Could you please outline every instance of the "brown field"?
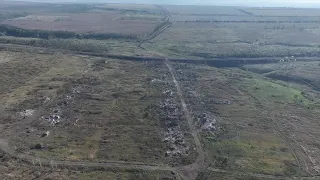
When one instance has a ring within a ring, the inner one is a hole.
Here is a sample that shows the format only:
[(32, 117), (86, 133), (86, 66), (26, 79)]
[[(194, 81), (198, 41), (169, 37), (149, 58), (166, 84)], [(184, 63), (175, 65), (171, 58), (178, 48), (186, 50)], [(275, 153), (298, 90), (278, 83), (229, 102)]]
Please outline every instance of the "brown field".
[(15, 19), (7, 20), (1, 23), (14, 26), (25, 29), (38, 29), (42, 30), (65, 31), (69, 31), (79, 33), (111, 33), (133, 35), (144, 35), (152, 32), (156, 25), (157, 25), (157, 21), (154, 22), (146, 20), (121, 20), (121, 18), (126, 17), (130, 17), (130, 15), (125, 15), (114, 12), (102, 12), (100, 13), (88, 13), (66, 14), (41, 14), (31, 15), (24, 18), (19, 18)]
[(24, 29), (35, 30), (66, 31), (78, 33), (109, 34), (131, 35), (136, 36), (144, 36), (152, 33), (156, 26), (163, 22), (165, 15), (162, 9), (154, 5), (123, 5), (117, 4), (99, 5), (77, 4), (79, 5), (67, 4), (30, 4), (18, 3), (12, 2), (14, 3), (6, 3), (7, 5), (0, 6), (1, 11), (8, 14), (13, 13), (19, 13), (24, 12), (25, 16), (21, 15), (15, 18), (14, 16), (8, 16), (1, 24), (9, 25)]
[(154, 14), (163, 14), (163, 12), (155, 5), (136, 4), (115, 4), (107, 3), (109, 4), (98, 5), (94, 7), (96, 7), (104, 9), (106, 9), (118, 11), (129, 11), (127, 12), (134, 11), (141, 11), (148, 12)]

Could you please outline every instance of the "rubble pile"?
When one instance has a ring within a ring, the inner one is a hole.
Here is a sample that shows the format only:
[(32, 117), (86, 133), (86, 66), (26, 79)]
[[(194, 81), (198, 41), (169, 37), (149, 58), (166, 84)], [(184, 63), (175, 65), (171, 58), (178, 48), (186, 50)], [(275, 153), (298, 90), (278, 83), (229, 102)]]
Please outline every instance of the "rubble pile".
[(166, 144), (168, 149), (167, 150), (165, 155), (169, 157), (171, 157), (184, 156), (188, 154), (189, 148), (185, 142), (185, 138), (179, 125), (179, 121), (182, 116), (181, 109), (180, 111), (179, 107), (174, 98), (174, 94), (171, 90), (167, 90), (162, 93), (165, 94), (166, 98), (160, 103), (159, 108), (161, 112), (162, 122), (164, 126), (166, 129), (164, 135), (164, 140), (163, 140)]
[(51, 126), (53, 126), (59, 123), (60, 121), (60, 116), (58, 115), (51, 115), (47, 116), (43, 116), (42, 119), (50, 123)]
[(81, 88), (77, 86), (77, 87), (72, 88), (72, 92), (73, 94), (77, 94), (81, 93)]
[(207, 131), (213, 133), (216, 131), (216, 120), (207, 114), (205, 113), (204, 113), (198, 116), (198, 122), (200, 123), (200, 127), (203, 131)]
[(170, 90), (167, 90), (162, 93), (169, 97), (172, 97), (174, 93)]
[[(57, 104), (58, 108), (57, 106), (56, 109), (53, 110), (51, 114), (44, 116), (41, 117), (42, 120), (46, 121), (51, 125), (49, 126), (54, 126), (61, 122), (62, 116), (63, 113), (62, 113), (61, 109), (64, 109), (69, 106), (72, 102), (72, 96), (68, 95), (66, 95), (63, 99), (63, 100), (58, 103)], [(76, 91), (72, 93), (77, 93)]]
[(35, 112), (35, 110), (29, 109), (27, 110), (25, 110), (21, 112), (19, 112), (19, 115), (25, 118), (25, 117), (29, 117), (33, 115)]
[(165, 132), (165, 137), (164, 142), (167, 143), (169, 149), (167, 150), (165, 155), (170, 157), (177, 156), (185, 155), (187, 154), (189, 149), (184, 139), (184, 137), (182, 133), (181, 132), (180, 126), (174, 126), (176, 127), (168, 128), (166, 134)]

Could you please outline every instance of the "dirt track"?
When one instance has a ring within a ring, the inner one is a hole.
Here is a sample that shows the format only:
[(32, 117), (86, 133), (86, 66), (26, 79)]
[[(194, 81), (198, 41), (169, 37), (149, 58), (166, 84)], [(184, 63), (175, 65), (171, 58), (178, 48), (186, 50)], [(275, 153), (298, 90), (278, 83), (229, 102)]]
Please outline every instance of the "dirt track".
[(181, 102), (182, 109), (188, 122), (196, 147), (198, 153), (198, 157), (194, 163), (190, 165), (180, 168), (180, 172), (181, 171), (184, 178), (185, 179), (196, 179), (197, 175), (200, 170), (200, 169), (204, 167), (204, 152), (199, 138), (195, 128), (192, 123), (192, 118), (190, 113), (185, 102), (180, 86), (177, 80), (176, 81), (175, 73), (170, 64), (169, 63), (168, 59), (166, 59), (165, 63), (169, 70), (171, 74), (172, 78), (173, 81), (177, 90), (177, 92)]
[(16, 157), (20, 159), (35, 164), (33, 165), (46, 166), (55, 166), (59, 165), (70, 166), (76, 166), (85, 167), (83, 166), (92, 167), (111, 167), (122, 168), (133, 169), (152, 170), (156, 170), (171, 171), (175, 172), (175, 168), (169, 167), (171, 166), (162, 165), (150, 164), (146, 164), (135, 162), (115, 161), (101, 162), (95, 162), (81, 161), (77, 162), (73, 161), (62, 161), (52, 160), (44, 158), (41, 158), (25, 154), (17, 154), (13, 153), (14, 151), (8, 144), (7, 140), (3, 139), (0, 139), (0, 149), (12, 156)]

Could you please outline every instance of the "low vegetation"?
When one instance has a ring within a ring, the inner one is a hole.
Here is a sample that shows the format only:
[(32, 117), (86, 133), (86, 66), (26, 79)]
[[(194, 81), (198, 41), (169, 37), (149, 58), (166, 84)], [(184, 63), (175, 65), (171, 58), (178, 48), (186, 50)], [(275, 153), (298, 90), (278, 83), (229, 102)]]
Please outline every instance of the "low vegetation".
[(20, 37), (43, 38), (42, 39), (58, 38), (63, 39), (77, 38), (80, 39), (121, 39), (137, 39), (137, 36), (131, 35), (125, 35), (113, 33), (97, 34), (99, 33), (93, 34), (81, 34), (72, 32), (64, 31), (56, 31), (36, 30), (28, 30), (6, 25), (0, 25), (0, 32), (2, 35)]
[[(319, 91), (320, 86), (319, 45), (319, 32), (318, 19), (307, 12), (294, 9), (267, 9), (225, 7), (159, 6), (152, 5), (96, 4), (92, 5), (80, 4), (57, 5), (39, 4), (35, 6), (22, 3), (14, 9), (10, 6), (0, 5), (4, 13), (0, 14), (0, 20), (4, 20), (0, 27), (0, 176), (10, 179), (121, 179), (125, 180), (154, 179), (221, 179), (240, 180), (255, 179), (260, 180), (318, 178), (320, 170), (320, 145), (318, 139), (320, 98)], [(65, 31), (49, 28), (52, 24), (61, 26)], [(79, 28), (83, 21), (87, 23), (84, 28)], [(67, 27), (64, 22), (71, 22)]]

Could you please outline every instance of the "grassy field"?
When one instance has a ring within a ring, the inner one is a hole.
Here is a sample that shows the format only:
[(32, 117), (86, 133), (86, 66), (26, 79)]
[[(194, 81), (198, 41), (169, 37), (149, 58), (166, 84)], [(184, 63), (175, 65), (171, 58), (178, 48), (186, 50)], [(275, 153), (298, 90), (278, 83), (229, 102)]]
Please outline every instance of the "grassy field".
[(137, 48), (137, 42), (133, 40), (127, 39), (114, 39), (104, 40), (82, 39), (52, 39), (46, 40), (38, 38), (23, 38), (8, 36), (0, 36), (0, 42), (4, 44), (24, 45), (28, 46), (32, 46), (42, 48), (57, 49), (64, 50), (68, 50), (82, 52), (105, 53), (117, 55), (138, 56), (147, 56), (151, 57), (156, 56), (151, 52), (147, 51), (143, 49)]
[[(218, 69), (205, 66), (196, 66), (188, 64), (176, 64), (177, 73), (191, 110), (195, 119), (195, 123), (202, 127), (199, 123), (199, 115), (205, 113), (210, 115), (212, 119), (216, 119), (215, 132), (202, 131), (201, 135), (202, 141), (207, 156), (206, 161), (209, 167), (234, 171), (285, 176), (289, 176), (308, 173), (317, 173), (317, 168), (316, 161), (305, 159), (305, 154), (302, 152), (309, 152), (308, 156), (314, 159), (319, 155), (316, 153), (317, 142), (312, 145), (305, 139), (310, 139), (317, 134), (317, 120), (319, 103), (312, 100), (309, 95), (313, 92), (303, 92), (298, 88), (285, 83), (284, 81), (275, 82), (252, 73), (235, 69)], [(296, 120), (303, 118), (297, 126)], [(307, 147), (305, 150), (300, 147)], [(312, 162), (316, 163), (311, 166)]]
[[(149, 179), (156, 180), (161, 179), (176, 180), (174, 179), (180, 180), (180, 178), (170, 172), (166, 171), (153, 171), (133, 170), (129, 170), (114, 168), (86, 168), (86, 167), (78, 169), (67, 167), (62, 167), (59, 169), (53, 169), (50, 167), (40, 167), (22, 165), (22, 162), (16, 159), (10, 159), (4, 155), (5, 157), (1, 159), (0, 172), (0, 176), (5, 179), (56, 179), (67, 180), (72, 179), (76, 180), (81, 179), (81, 180), (94, 179), (104, 179), (135, 180), (142, 180)], [(2, 151), (0, 154), (3, 157)]]
[(318, 56), (319, 52), (319, 30), (317, 13), (311, 13), (317, 10), (297, 9), (270, 9), (226, 7), (178, 6), (163, 6), (171, 12), (172, 16), (171, 20), (173, 24), (171, 28), (148, 43), (144, 46), (147, 50), (158, 53), (159, 55), (168, 56), (179, 58), (202, 59), (208, 59), (216, 57), (258, 57), (307, 56)]
[(213, 6), (187, 6), (189, 5), (184, 6), (166, 5), (163, 6), (170, 11), (173, 15), (195, 15), (193, 16), (202, 15), (227, 15), (248, 15), (238, 10), (237, 9), (233, 7)]
[(250, 13), (252, 13), (252, 15), (259, 16), (286, 16), (291, 17), (289, 16), (298, 17), (316, 17), (320, 16), (318, 9), (297, 8), (285, 8), (287, 9), (279, 8), (240, 8)]
[[(306, 91), (314, 90), (318, 90), (320, 88), (319, 75), (320, 65), (319, 67), (320, 61), (306, 62), (301, 61), (303, 62), (292, 62), (271, 64), (259, 65), (247, 65), (243, 68), (253, 72), (261, 74), (267, 77), (269, 77), (278, 80), (282, 80), (287, 81), (293, 84), (298, 84), (306, 86)], [(315, 100), (317, 99), (316, 97)]]
[[(241, 23), (237, 24), (227, 23), (204, 23), (198, 22), (189, 23), (177, 22), (163, 34), (154, 39), (150, 43), (144, 44), (148, 51), (156, 52), (164, 56), (168, 56), (180, 58), (203, 59), (208, 59), (216, 57), (270, 57), (299, 56), (317, 56), (319, 52), (318, 44), (319, 36), (307, 30), (313, 25), (298, 25), (294, 26), (293, 24), (273, 24), (267, 23), (263, 24), (249, 23)], [(302, 31), (301, 28), (307, 28)], [(280, 26), (280, 30), (276, 28)]]
[[(69, 32), (81, 34), (107, 34), (116, 36), (124, 36), (123, 39), (128, 36), (139, 37), (144, 37), (153, 32), (156, 27), (164, 21), (165, 15), (162, 9), (154, 5), (150, 6), (140, 5), (123, 5), (115, 4), (103, 5), (81, 4), (44, 4), (20, 4), (12, 3), (12, 5), (4, 6), (0, 7), (0, 9), (4, 12), (0, 15), (1, 25), (17, 27), (26, 30), (37, 31), (35, 30), (50, 31)], [(8, 35), (11, 32), (1, 32)], [(20, 8), (22, 12), (17, 12)]]
[[(166, 145), (163, 141), (166, 128), (162, 123), (154, 109), (164, 97), (162, 92), (173, 85), (166, 78), (167, 71), (163, 64), (155, 62), (144, 63), (80, 56), (71, 56), (59, 54), (49, 56), (24, 53), (10, 54), (10, 52), (4, 52), (1, 67), (2, 71), (1, 80), (1, 110), (3, 114), (2, 118), (13, 118), (19, 126), (10, 127), (11, 122), (6, 122), (10, 131), (14, 129), (15, 135), (12, 139), (13, 146), (19, 146), (24, 151), (40, 157), (68, 160), (102, 161), (106, 160), (151, 163), (178, 163), (173, 159), (165, 157)], [(192, 162), (193, 156), (190, 152), (190, 156), (180, 159), (178, 164)], [(29, 117), (19, 116), (23, 110), (31, 110), (36, 113)], [(45, 149), (41, 150), (32, 148), (37, 144), (45, 144)], [(59, 116), (59, 123), (52, 120), (49, 116)], [(161, 79), (160, 84), (150, 82), (154, 79)], [(192, 147), (192, 140), (186, 136), (186, 141)], [(21, 67), (20, 72), (12, 76), (13, 72)], [(50, 132), (49, 137), (42, 137), (45, 132)], [(22, 140), (27, 137), (28, 141)], [(19, 57), (23, 57), (23, 62)]]
[[(14, 3), (0, 4), (2, 22), (24, 28), (12, 30), (11, 36), (4, 31), (0, 35), (0, 149), (0, 176), (10, 179), (48, 179), (191, 179), (197, 175), (197, 180), (216, 179), (246, 180), (251, 178), (260, 180), (317, 178), (320, 173), (319, 129), (320, 101), (320, 62), (317, 58), (320, 54), (319, 24), (318, 11), (307, 9), (293, 9), (197, 6), (101, 4), (71, 4), (59, 5)], [(31, 161), (37, 158), (61, 162), (58, 168), (45, 164), (41, 167)], [(236, 64), (230, 68), (213, 67), (218, 60), (214, 58)], [(110, 33), (119, 35), (98, 37), (94, 33)], [(287, 56), (296, 58), (291, 61), (279, 61)], [(36, 31), (27, 29), (41, 29), (54, 31)], [(264, 59), (272, 59), (273, 64)], [(23, 155), (32, 159), (23, 159)], [(183, 61), (173, 58), (183, 58)]]
[[(130, 35), (144, 35), (150, 33), (154, 29), (157, 24), (161, 22), (161, 16), (149, 16), (141, 14), (141, 15), (120, 14), (116, 12), (101, 12), (97, 13), (69, 13), (33, 14), (23, 18), (19, 18), (6, 20), (1, 23), (25, 29), (38, 30), (36, 29), (55, 31), (66, 31), (80, 33), (97, 33), (103, 34), (110, 33)], [(85, 24), (83, 23), (85, 20)]]

